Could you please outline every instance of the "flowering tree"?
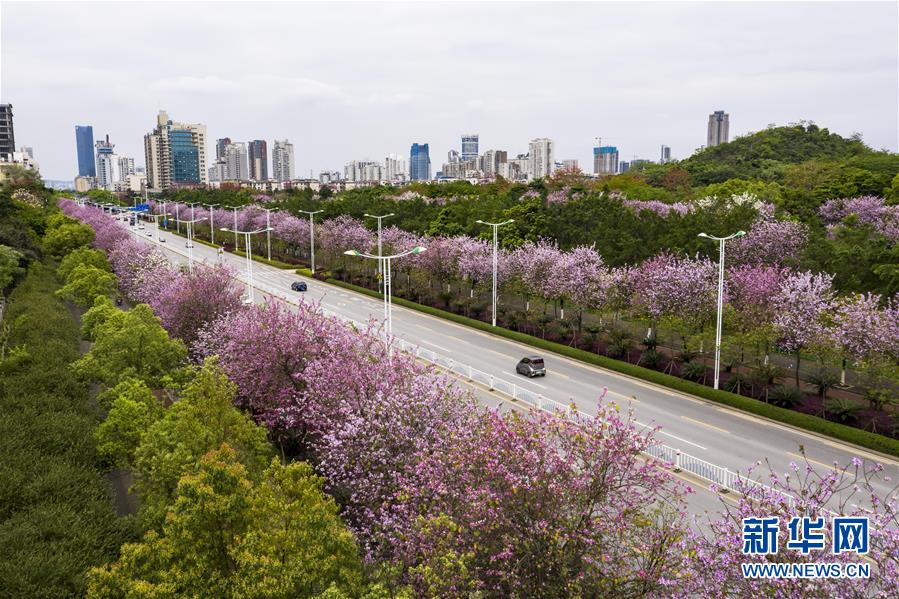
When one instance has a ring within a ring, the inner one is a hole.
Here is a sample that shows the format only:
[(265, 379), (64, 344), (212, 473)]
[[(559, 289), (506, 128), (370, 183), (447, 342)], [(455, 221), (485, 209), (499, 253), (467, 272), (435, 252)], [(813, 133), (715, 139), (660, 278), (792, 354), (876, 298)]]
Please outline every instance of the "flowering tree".
[(584, 310), (594, 310), (601, 311), (609, 302), (611, 278), (602, 259), (593, 247), (580, 246), (566, 253), (560, 262), (558, 270), (562, 293), (569, 301), (575, 305), (577, 314), (577, 330), (579, 335), (582, 327), (582, 319)]
[(755, 222), (746, 236), (731, 241), (728, 254), (728, 258), (735, 264), (763, 264), (775, 266), (780, 266), (797, 261), (807, 245), (808, 237), (807, 228), (804, 224), (792, 221), (778, 221), (771, 219), (760, 219)]
[(474, 427), (455, 432), (454, 442), (439, 453), (426, 448), (419, 455), (419, 465), (407, 475), (396, 505), (395, 530), (389, 531), (398, 556), (407, 569), (409, 581), (421, 596), (457, 596), (475, 591), (488, 596), (627, 596), (663, 594), (683, 557), (679, 549), (672, 550), (685, 534), (681, 495), (684, 491), (663, 471), (638, 457), (652, 437), (639, 434), (630, 414), (621, 415), (615, 407), (600, 404), (598, 418), (571, 418), (564, 414), (501, 415), (490, 410)]
[(774, 324), (779, 336), (779, 343), (785, 350), (796, 353), (795, 383), (799, 385), (800, 352), (823, 333), (822, 317), (829, 308), (834, 294), (832, 287), (832, 276), (807, 272), (789, 274), (783, 281), (774, 300), (775, 313)]
[(770, 345), (777, 339), (773, 323), (777, 307), (774, 300), (788, 271), (778, 267), (758, 265), (743, 265), (729, 269), (725, 281), (725, 295), (737, 330), (751, 340), (762, 344), (764, 348), (764, 363), (768, 364)]
[(557, 299), (560, 295), (561, 289), (559, 280), (558, 271), (562, 258), (562, 253), (555, 244), (545, 241), (534, 243), (528, 242), (512, 251), (511, 264), (512, 272), (517, 279), (521, 281), (526, 291), (524, 295), (539, 294), (546, 300)]
[(826, 224), (833, 226), (837, 226), (849, 216), (854, 215), (860, 225), (870, 226), (877, 232), (883, 235), (893, 243), (899, 242), (899, 205), (886, 205), (883, 198), (872, 196), (860, 196), (862, 197), (828, 200), (819, 209), (819, 213)]

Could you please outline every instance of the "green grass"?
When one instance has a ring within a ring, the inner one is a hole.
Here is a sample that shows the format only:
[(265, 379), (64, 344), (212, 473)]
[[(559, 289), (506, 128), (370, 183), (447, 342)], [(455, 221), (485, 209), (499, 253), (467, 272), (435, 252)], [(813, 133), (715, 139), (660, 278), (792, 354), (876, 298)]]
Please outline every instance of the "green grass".
[[(638, 366), (522, 333), (490, 325), (484, 322), (400, 298), (393, 297), (394, 304), (480, 330), (524, 344), (556, 353), (586, 363), (695, 396), (812, 432), (817, 433), (879, 452), (899, 457), (899, 440), (894, 439), (813, 416), (781, 408), (747, 397), (721, 390), (716, 390), (704, 385)], [(383, 298), (382, 294), (359, 286), (334, 279), (327, 279), (329, 283), (376, 298)]]

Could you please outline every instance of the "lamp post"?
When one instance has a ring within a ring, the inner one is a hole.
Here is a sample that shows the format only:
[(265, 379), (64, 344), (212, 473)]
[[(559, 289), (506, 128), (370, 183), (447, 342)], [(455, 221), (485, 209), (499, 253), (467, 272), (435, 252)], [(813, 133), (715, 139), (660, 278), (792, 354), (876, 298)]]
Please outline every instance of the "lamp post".
[(210, 226), (210, 240), (213, 245), (215, 245), (214, 234), (215, 229), (214, 224), (214, 215), (213, 208), (221, 205), (219, 204), (214, 204), (206, 205), (202, 205), (207, 208), (209, 212)]
[(717, 307), (717, 320), (715, 350), (715, 356), (714, 389), (719, 389), (720, 354), (722, 333), (723, 302), (724, 280), (724, 272), (725, 242), (729, 240), (743, 236), (745, 232), (741, 230), (727, 237), (714, 237), (703, 232), (697, 236), (719, 242), (719, 271), (718, 284)]
[(180, 205), (177, 201), (175, 204), (175, 208), (176, 232), (180, 235), (180, 210)]
[(193, 235), (193, 223), (208, 220), (204, 217), (199, 219), (183, 220), (177, 220), (178, 223), (184, 222), (186, 224), (187, 236), (188, 260), (189, 270), (192, 274), (193, 250), (193, 245), (192, 241)]
[(159, 232), (159, 218), (167, 216), (169, 215), (165, 213), (160, 214), (151, 214), (147, 215), (154, 218), (155, 230), (155, 239), (157, 244), (160, 243)]
[[(237, 206), (233, 207), (234, 220), (234, 224), (233, 229), (235, 236), (235, 241), (234, 250), (237, 251), (238, 247), (238, 243), (237, 220)], [(226, 230), (224, 227), (220, 230)]]
[[(381, 232), (382, 228), (382, 220), (395, 214), (391, 213), (379, 216), (365, 213), (364, 216), (367, 217), (377, 219), (378, 249), (378, 256), (382, 256), (382, 236)], [(381, 259), (378, 262), (378, 272), (382, 280), (379, 286), (383, 287), (383, 265)]]
[(266, 229), (267, 235), (267, 257), (270, 262), (271, 260), (271, 231), (273, 230), (270, 223), (270, 215), (272, 211), (277, 211), (279, 208), (261, 208), (267, 212), (267, 225)]
[(313, 277), (315, 272), (315, 265), (314, 242), (314, 223), (313, 216), (318, 213), (323, 212), (323, 210), (312, 211), (298, 210), (298, 212), (304, 213), (309, 215), (310, 229), (310, 244), (311, 266), (311, 270)]
[(389, 256), (385, 256), (375, 255), (359, 252), (355, 250), (348, 250), (343, 253), (347, 255), (375, 259), (384, 263), (384, 290), (383, 294), (384, 302), (384, 311), (385, 331), (389, 339), (392, 334), (392, 315), (391, 310), (392, 306), (391, 293), (391, 260), (397, 258), (412, 254), (418, 254), (426, 251), (427, 247), (417, 246), (410, 250), (397, 254)]
[(493, 230), (493, 262), (492, 266), (493, 274), (492, 305), (492, 326), (496, 327), (497, 297), (497, 277), (498, 255), (498, 227), (508, 224), (513, 223), (515, 219), (511, 219), (498, 223), (492, 223), (480, 220), (475, 221), (479, 224), (491, 226)]
[(248, 283), (248, 297), (244, 299), (244, 303), (250, 304), (254, 303), (254, 290), (252, 276), (252, 254), (250, 242), (250, 235), (267, 231), (268, 228), (259, 229), (254, 231), (239, 231), (235, 229), (230, 229), (226, 227), (223, 227), (219, 229), (224, 232), (234, 232), (236, 237), (238, 233), (245, 235), (246, 251), (247, 277)]
[[(162, 205), (162, 212), (167, 215), (169, 214), (166, 211), (166, 206), (167, 202), (163, 200)], [(163, 219), (163, 224), (167, 230), (167, 219)]]

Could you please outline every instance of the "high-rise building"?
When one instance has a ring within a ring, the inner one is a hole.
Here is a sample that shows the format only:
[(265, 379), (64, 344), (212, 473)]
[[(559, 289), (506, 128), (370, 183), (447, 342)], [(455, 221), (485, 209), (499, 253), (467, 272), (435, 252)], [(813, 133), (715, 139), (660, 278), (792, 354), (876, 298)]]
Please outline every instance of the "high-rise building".
[(566, 171), (573, 172), (579, 170), (579, 164), (577, 159), (565, 159), (561, 161), (560, 167)]
[(12, 104), (0, 104), (0, 160), (12, 161), (12, 156), (15, 151), (15, 143)]
[(709, 116), (707, 140), (707, 147), (710, 147), (729, 142), (729, 115), (723, 111), (716, 111)]
[(461, 153), (460, 157), (462, 162), (478, 158), (479, 152), (479, 134), (463, 134), (461, 138)]
[(431, 163), (429, 155), (429, 146), (427, 143), (423, 144), (413, 143), (410, 150), (410, 159), (409, 163), (410, 169), (410, 180), (415, 181), (426, 181), (431, 179)]
[(619, 154), (616, 146), (601, 146), (593, 148), (594, 158), (594, 174), (602, 175), (617, 174), (619, 165)]
[(554, 144), (553, 140), (546, 138), (538, 138), (531, 141), (529, 145), (529, 174), (531, 178), (542, 178), (551, 176), (555, 167), (554, 150)]
[(120, 156), (118, 158), (120, 181), (124, 181), (127, 180), (128, 175), (133, 175), (137, 173), (135, 171), (134, 158), (130, 157)]
[(234, 142), (225, 146), (224, 163), (225, 161), (224, 180), (237, 181), (245, 181), (249, 179), (247, 144), (243, 142)]
[(630, 168), (630, 166), (631, 166), (629, 161), (621, 161), (619, 164), (618, 173), (623, 173), (627, 172)]
[(671, 161), (671, 151), (670, 147), (665, 145), (661, 145), (660, 164), (664, 164)]
[(225, 137), (216, 140), (216, 160), (223, 160), (225, 155), (225, 149), (228, 145), (232, 143), (231, 139), (229, 137)]
[(119, 168), (119, 158), (114, 152), (114, 145), (109, 140), (109, 135), (107, 134), (105, 140), (99, 140), (95, 142), (96, 154), (97, 180), (98, 187), (102, 189), (113, 190), (116, 182), (121, 180), (121, 176)]
[(94, 142), (92, 126), (88, 125), (83, 126), (75, 125), (76, 139), (76, 144), (78, 167), (78, 176), (91, 177), (96, 177), (96, 166), (94, 152)]
[(268, 171), (267, 144), (265, 140), (254, 140), (248, 143), (249, 169), (249, 179), (256, 181), (263, 181), (268, 180)]
[(148, 185), (150, 189), (165, 190), (185, 186), (196, 186), (208, 183), (208, 173), (206, 163), (206, 125), (174, 122), (170, 119), (165, 111), (160, 111), (157, 117), (157, 125), (153, 131), (145, 135), (145, 153)]
[(405, 182), (408, 178), (407, 162), (403, 156), (396, 154), (390, 154), (385, 158), (384, 169), (384, 178), (389, 182)]
[(291, 181), (295, 176), (294, 152), (293, 145), (286, 139), (284, 140), (274, 140), (272, 154), (272, 172), (274, 180), (279, 181)]

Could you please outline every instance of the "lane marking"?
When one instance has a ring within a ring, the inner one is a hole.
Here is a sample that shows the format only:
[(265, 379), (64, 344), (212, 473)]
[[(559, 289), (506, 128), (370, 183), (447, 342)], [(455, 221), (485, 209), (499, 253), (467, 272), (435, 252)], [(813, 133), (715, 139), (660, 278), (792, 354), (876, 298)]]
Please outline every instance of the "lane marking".
[(425, 340), (421, 340), (421, 343), (424, 343), (430, 346), (437, 348), (446, 352), (449, 352), (450, 350), (434, 343)]
[(682, 419), (686, 420), (691, 422), (720, 432), (726, 434), (731, 434), (731, 432), (727, 430), (686, 416), (681, 416)]

